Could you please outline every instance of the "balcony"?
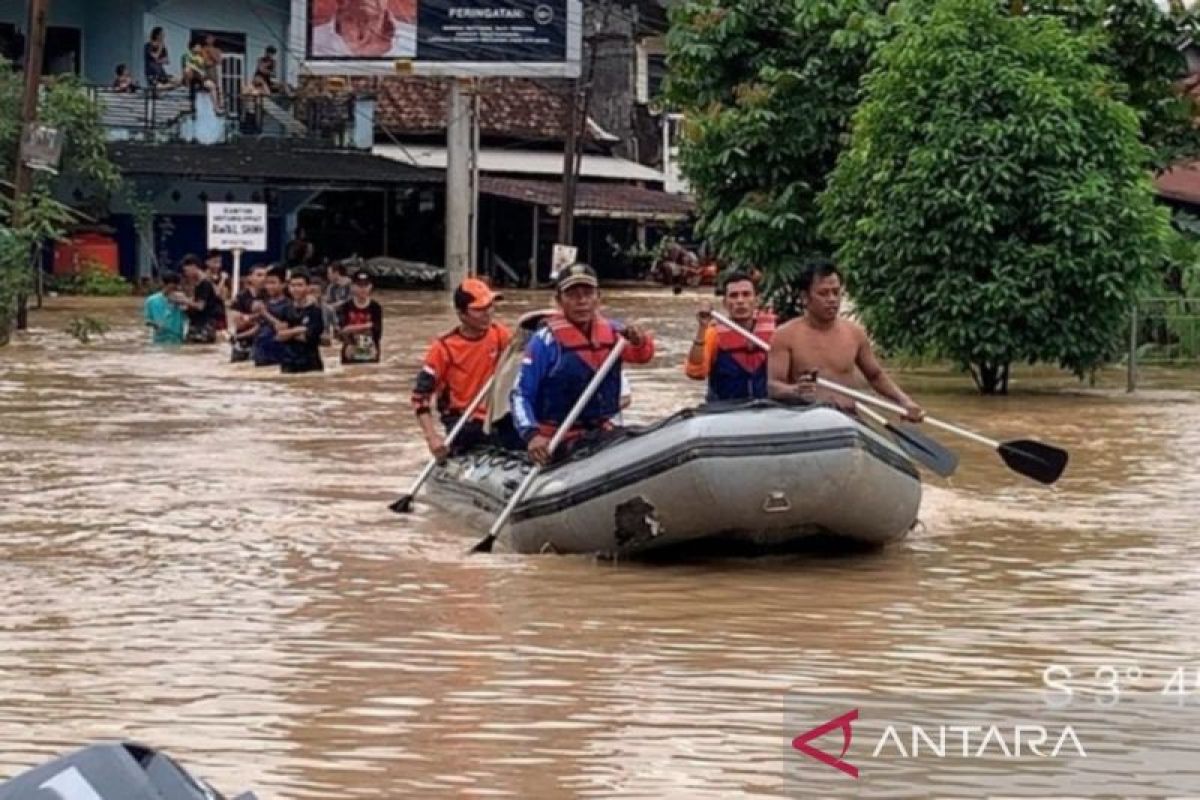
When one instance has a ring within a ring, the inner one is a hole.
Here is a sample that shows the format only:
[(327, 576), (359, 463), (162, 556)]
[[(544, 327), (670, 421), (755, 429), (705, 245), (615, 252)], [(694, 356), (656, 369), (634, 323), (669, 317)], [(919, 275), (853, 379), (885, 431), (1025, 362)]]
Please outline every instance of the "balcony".
[(133, 92), (118, 92), (106, 87), (91, 86), (88, 91), (101, 110), (101, 119), (109, 141), (160, 143), (185, 141), (206, 144), (231, 143), (243, 137), (296, 139), (330, 146), (369, 148), (374, 121), (374, 102), (372, 98), (359, 96), (318, 96), (298, 97), (246, 93), (225, 97), (219, 114), (206, 92), (190, 92), (182, 87), (167, 89), (139, 89)]

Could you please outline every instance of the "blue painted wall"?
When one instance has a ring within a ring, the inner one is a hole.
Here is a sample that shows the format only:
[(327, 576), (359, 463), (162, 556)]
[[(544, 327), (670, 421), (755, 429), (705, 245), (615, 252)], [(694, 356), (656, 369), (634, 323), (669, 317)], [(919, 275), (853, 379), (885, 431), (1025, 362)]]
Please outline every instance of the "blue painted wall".
[(163, 26), (170, 57), (169, 71), (178, 77), (181, 57), (185, 50), (192, 30), (211, 29), (246, 34), (246, 73), (249, 78), (259, 57), (267, 45), (274, 45), (279, 52), (280, 75), (287, 60), (287, 32), (290, 9), (285, 0), (206, 0), (202, 3), (191, 0), (164, 0), (143, 16), (143, 38), (156, 26)]
[[(77, 28), (82, 30), (82, 59), (85, 64), (89, 56), (89, 45), (86, 19), (87, 15), (87, 0), (56, 0), (51, 4), (48, 25)], [(24, 0), (0, 0), (0, 22), (14, 23), (22, 32), (27, 33), (28, 3)]]
[[(163, 26), (171, 59), (168, 71), (178, 77), (180, 60), (192, 29), (209, 29), (245, 33), (247, 45), (246, 60), (248, 77), (252, 73), (255, 62), (267, 45), (275, 45), (279, 52), (280, 74), (284, 74), (288, 60), (287, 37), (290, 9), (289, 0), (96, 0), (53, 0), (48, 24), (82, 29), (82, 55), (84, 78), (88, 83), (107, 84), (111, 82), (115, 65), (122, 62), (129, 64), (138, 81), (142, 81), (142, 47), (152, 27)], [(0, 0), (0, 22), (14, 23), (22, 30), (26, 28), (27, 0)]]
[(139, 84), (143, 83), (141, 60), (143, 0), (107, 0), (107, 2), (91, 2), (88, 6), (84, 32), (84, 55), (85, 77), (89, 83), (105, 85), (113, 81), (115, 64), (126, 63)]

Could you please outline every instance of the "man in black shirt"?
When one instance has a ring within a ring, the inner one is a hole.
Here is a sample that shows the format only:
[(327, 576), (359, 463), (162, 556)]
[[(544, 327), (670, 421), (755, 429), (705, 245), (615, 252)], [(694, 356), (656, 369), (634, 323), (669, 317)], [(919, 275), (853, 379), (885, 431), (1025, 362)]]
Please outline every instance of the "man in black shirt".
[(188, 319), (188, 330), (185, 341), (189, 343), (215, 343), (218, 320), (224, 319), (224, 305), (216, 289), (208, 279), (199, 258), (190, 254), (182, 259), (182, 270), (192, 290), (185, 309)]
[(324, 370), (319, 348), (324, 328), (323, 312), (319, 302), (312, 298), (309, 291), (310, 278), (306, 271), (297, 269), (292, 271), (289, 286), (293, 300), (284, 318), (276, 323), (276, 340), (284, 344), (284, 350), (281, 371), (285, 373), (299, 373)]
[(268, 270), (264, 264), (257, 264), (252, 267), (231, 306), (231, 362), (248, 361), (251, 355), (251, 346), (258, 331), (258, 321), (254, 308), (254, 302), (264, 298), (263, 285)]
[(364, 271), (358, 271), (353, 275), (350, 299), (338, 308), (338, 336), (342, 342), (341, 353), (341, 363), (346, 364), (379, 363), (383, 311), (381, 305), (371, 298), (372, 282), (370, 274)]

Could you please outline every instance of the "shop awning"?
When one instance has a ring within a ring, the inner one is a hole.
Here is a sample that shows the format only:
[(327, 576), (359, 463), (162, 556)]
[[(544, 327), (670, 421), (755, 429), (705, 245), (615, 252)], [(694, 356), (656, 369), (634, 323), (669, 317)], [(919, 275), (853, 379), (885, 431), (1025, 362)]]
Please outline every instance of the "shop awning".
[[(564, 158), (562, 152), (480, 148), (479, 168), (482, 173), (562, 176)], [(582, 158), (580, 172), (581, 177), (664, 183), (663, 172), (630, 160), (609, 156), (584, 154)], [(374, 154), (411, 166), (432, 169), (445, 169), (447, 161), (446, 147), (414, 144), (386, 144), (373, 147)]]
[[(601, 218), (664, 222), (683, 220), (694, 211), (694, 202), (688, 197), (630, 185), (592, 181), (582, 181), (577, 185), (575, 216), (579, 218)], [(541, 206), (554, 216), (561, 212), (562, 187), (560, 182), (491, 177), (483, 176), (480, 180), (480, 194)]]

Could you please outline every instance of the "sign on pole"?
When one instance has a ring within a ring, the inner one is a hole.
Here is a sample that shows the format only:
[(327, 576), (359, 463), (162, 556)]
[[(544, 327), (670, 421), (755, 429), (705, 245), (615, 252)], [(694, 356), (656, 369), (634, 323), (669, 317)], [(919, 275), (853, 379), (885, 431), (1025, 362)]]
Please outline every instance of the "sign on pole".
[(53, 127), (34, 122), (26, 124), (23, 129), (20, 144), (21, 157), (26, 166), (31, 169), (57, 174), (57, 169), (61, 156), (64, 138), (61, 131)]
[(576, 246), (555, 243), (552, 249), (551, 280), (556, 279), (559, 272), (575, 263), (578, 250)]
[(241, 267), (241, 255), (243, 251), (262, 252), (267, 250), (267, 205), (259, 203), (207, 203), (207, 241), (209, 249), (233, 251), (232, 290), (235, 297), (238, 291)]
[(208, 229), (207, 240), (209, 249), (232, 251), (241, 250), (255, 252), (267, 251), (267, 205), (259, 203), (207, 203), (207, 213)]

